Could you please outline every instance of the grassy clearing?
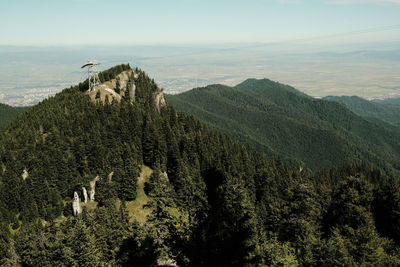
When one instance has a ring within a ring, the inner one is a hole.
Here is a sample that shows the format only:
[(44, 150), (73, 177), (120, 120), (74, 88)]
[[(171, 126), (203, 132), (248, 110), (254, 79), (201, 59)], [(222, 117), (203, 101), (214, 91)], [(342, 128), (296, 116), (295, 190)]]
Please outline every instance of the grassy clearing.
[(172, 216), (178, 221), (185, 224), (185, 223), (189, 223), (189, 215), (188, 213), (181, 210), (177, 208), (167, 208), (168, 213)]
[(90, 212), (96, 209), (98, 204), (98, 202), (94, 201), (88, 201), (87, 203), (81, 202), (81, 206), (82, 210), (85, 208)]
[(147, 217), (151, 212), (151, 208), (143, 208), (151, 199), (145, 194), (144, 189), (144, 185), (147, 180), (153, 172), (153, 170), (146, 166), (142, 164), (140, 175), (138, 179), (137, 190), (137, 196), (134, 201), (130, 201), (126, 203), (127, 208), (131, 221), (137, 221), (142, 224), (146, 222)]

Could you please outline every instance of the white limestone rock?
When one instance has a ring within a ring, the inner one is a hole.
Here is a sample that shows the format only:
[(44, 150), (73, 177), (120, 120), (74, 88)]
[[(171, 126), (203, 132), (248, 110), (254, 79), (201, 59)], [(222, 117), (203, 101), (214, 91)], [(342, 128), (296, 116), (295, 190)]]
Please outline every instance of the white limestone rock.
[(82, 212), (82, 210), (80, 204), (80, 200), (79, 196), (77, 192), (74, 192), (74, 199), (72, 203), (73, 212), (74, 216), (76, 216)]
[(108, 181), (112, 181), (112, 180), (114, 173), (113, 171), (109, 173), (108, 176)]
[(165, 171), (161, 174), (163, 175), (165, 179), (169, 181), (169, 179), (168, 175), (166, 171)]
[(97, 176), (91, 181), (90, 182), (90, 188), (89, 195), (90, 201), (94, 201), (95, 199), (95, 192), (96, 182), (99, 181), (100, 177), (98, 176)]
[(117, 80), (120, 88), (121, 94), (122, 95), (126, 95), (126, 91), (127, 91), (131, 100), (134, 101), (135, 99), (136, 86), (134, 80), (137, 79), (138, 75), (132, 70), (128, 70), (121, 73), (116, 77), (116, 82)]
[(105, 103), (107, 97), (109, 102), (113, 100), (120, 102), (125, 95), (129, 95), (129, 96), (133, 102), (135, 99), (135, 95), (136, 87), (134, 82), (136, 73), (132, 70), (128, 70), (121, 72), (116, 78), (105, 82), (97, 86), (91, 91), (87, 91), (87, 93), (93, 101), (103, 103)]
[(175, 260), (171, 259), (159, 259), (161, 258), (157, 259), (157, 266), (163, 266), (178, 267), (178, 266)]
[(158, 91), (155, 96), (154, 98), (155, 100), (155, 104), (158, 111), (160, 111), (162, 107), (166, 106), (166, 101), (164, 95), (165, 94), (161, 91)]
[(125, 91), (129, 82), (134, 74), (133, 70), (128, 70), (119, 74), (115, 79), (119, 81), (120, 89), (124, 91)]
[[(87, 91), (87, 93), (94, 102), (99, 103), (105, 103), (107, 98), (110, 103), (114, 100), (119, 103), (125, 96), (129, 96), (130, 100), (135, 103), (136, 99), (136, 91), (137, 87), (135, 81), (139, 78), (139, 74), (133, 70), (126, 70), (117, 75), (116, 78), (112, 79), (101, 84), (97, 86), (91, 91)], [(160, 111), (162, 107), (166, 106), (166, 100), (162, 89), (157, 89), (152, 95), (155, 104), (155, 108)]]
[(129, 90), (129, 96), (131, 100), (135, 100), (135, 98), (136, 86), (134, 82), (132, 81), (130, 85), (130, 88), (126, 88)]
[(85, 187), (82, 187), (84, 202), (85, 203), (87, 203), (88, 199), (88, 196), (87, 191)]
[(22, 177), (22, 179), (25, 180), (29, 177), (29, 174), (26, 168), (23, 170)]

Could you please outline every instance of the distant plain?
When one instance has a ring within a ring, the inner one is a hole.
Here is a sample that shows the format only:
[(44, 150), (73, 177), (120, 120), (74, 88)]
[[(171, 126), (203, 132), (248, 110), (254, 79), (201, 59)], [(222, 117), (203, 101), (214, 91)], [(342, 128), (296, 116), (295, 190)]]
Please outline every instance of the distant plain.
[(357, 95), (368, 99), (400, 97), (400, 41), (389, 43), (376, 43), (357, 45), (323, 46), (314, 44), (262, 44), (188, 45), (116, 46), (22, 47), (0, 46), (0, 102), (16, 106), (32, 105), (68, 87), (84, 80), (86, 72), (79, 67), (90, 58), (102, 62), (101, 70), (120, 63), (129, 63), (146, 71), (168, 93), (178, 93), (197, 87), (218, 83), (233, 86), (248, 78), (266, 78), (290, 85), (314, 97), (323, 97), (329, 95)]

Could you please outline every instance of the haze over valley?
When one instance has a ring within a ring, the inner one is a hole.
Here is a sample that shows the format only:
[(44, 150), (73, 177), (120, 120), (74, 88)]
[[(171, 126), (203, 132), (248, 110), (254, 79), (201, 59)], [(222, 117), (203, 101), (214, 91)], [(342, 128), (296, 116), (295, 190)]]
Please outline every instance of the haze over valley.
[(266, 78), (290, 85), (314, 97), (322, 97), (330, 95), (356, 95), (367, 99), (396, 97), (400, 96), (400, 42), (375, 43), (351, 45), (303, 44), (263, 44), (195, 45), (119, 46), (73, 47), (24, 47), (0, 46), (0, 102), (16, 106), (33, 105), (71, 85), (83, 81), (87, 73), (79, 68), (87, 59), (95, 58), (101, 62), (100, 69), (105, 69), (121, 62), (145, 69), (167, 93), (175, 94), (197, 87), (213, 84), (221, 84), (233, 86), (249, 78)]

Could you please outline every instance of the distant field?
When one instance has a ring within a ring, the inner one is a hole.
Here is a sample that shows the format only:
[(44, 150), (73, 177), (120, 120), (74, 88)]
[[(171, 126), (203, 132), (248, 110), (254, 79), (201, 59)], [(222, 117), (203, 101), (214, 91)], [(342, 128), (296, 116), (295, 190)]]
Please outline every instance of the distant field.
[(357, 95), (368, 99), (400, 96), (400, 55), (399, 44), (380, 45), (341, 47), (319, 47), (294, 45), (285, 47), (261, 46), (252, 45), (241, 47), (233, 45), (181, 47), (165, 46), (105, 47), (42, 47), (0, 47), (0, 102), (12, 105), (32, 105), (57, 92), (81, 81), (85, 78), (85, 72), (79, 67), (89, 59), (96, 59), (102, 62), (101, 69), (107, 68), (118, 63), (129, 63), (145, 70), (168, 93), (178, 93), (200, 86), (218, 83), (233, 86), (248, 78), (267, 78), (291, 85), (312, 96), (319, 97), (330, 95)]

